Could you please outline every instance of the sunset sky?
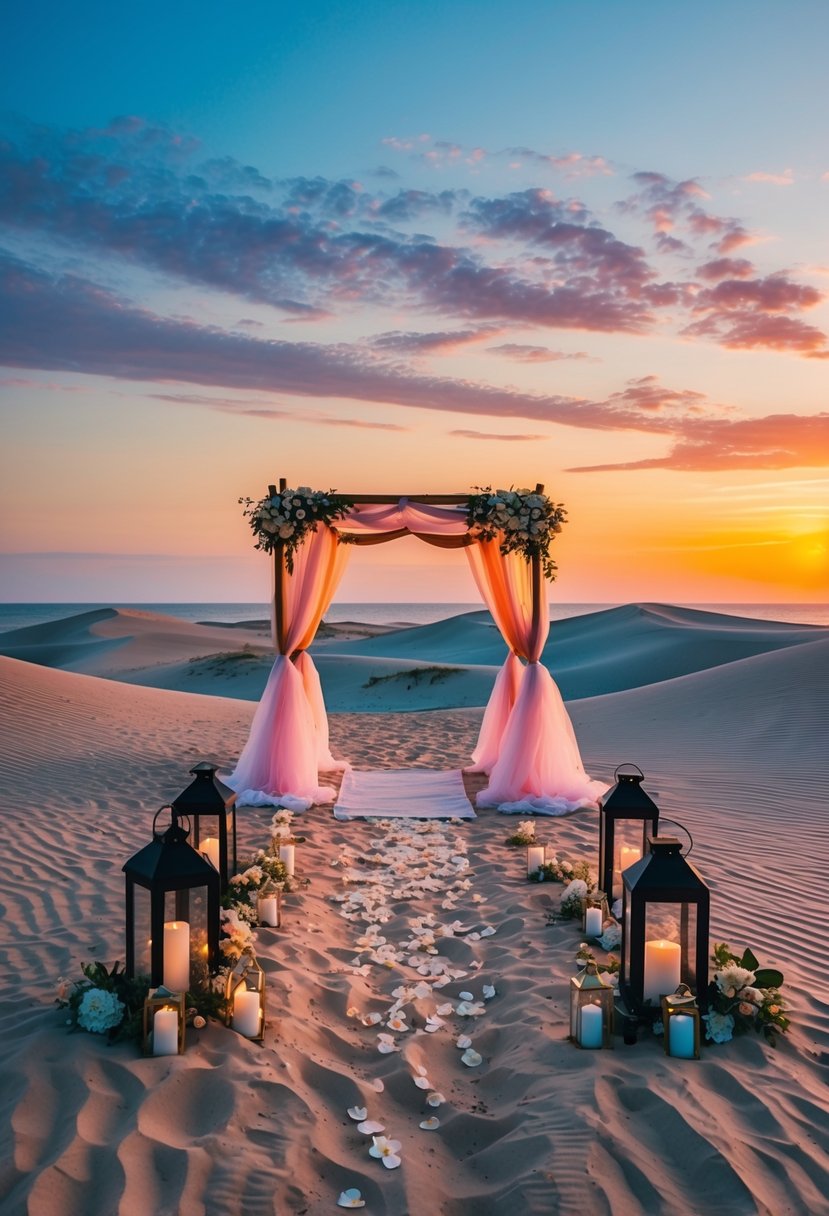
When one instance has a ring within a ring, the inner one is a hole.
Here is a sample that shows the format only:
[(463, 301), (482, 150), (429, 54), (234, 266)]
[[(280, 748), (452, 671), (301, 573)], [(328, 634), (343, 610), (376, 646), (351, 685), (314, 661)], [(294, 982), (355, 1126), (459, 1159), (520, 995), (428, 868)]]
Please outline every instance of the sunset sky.
[[(571, 513), (555, 550), (561, 574), (551, 593), (560, 601), (823, 602), (829, 582), (829, 76), (829, 7), (823, 1), (670, 4), (523, 0), (393, 0), (114, 5), (82, 2), (20, 6), (5, 24), (0, 61), (0, 393), (4, 436), (0, 498), (3, 599), (75, 601), (265, 600), (269, 562), (254, 551), (237, 500), (277, 481), (365, 493), (463, 492), (473, 485), (544, 485)], [(341, 600), (475, 600), (464, 558), (409, 541), (353, 554)]]

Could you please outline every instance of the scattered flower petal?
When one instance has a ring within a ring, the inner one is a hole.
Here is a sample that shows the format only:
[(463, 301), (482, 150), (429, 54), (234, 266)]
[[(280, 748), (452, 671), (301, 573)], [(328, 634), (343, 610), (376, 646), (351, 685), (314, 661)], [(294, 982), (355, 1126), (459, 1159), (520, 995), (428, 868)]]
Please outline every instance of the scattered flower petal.
[(445, 1101), (445, 1096), (441, 1093), (436, 1091), (428, 1094), (426, 1101), (428, 1105), (434, 1108), (440, 1107)]
[(446, 1017), (452, 1014), (454, 1008), (451, 1002), (446, 1002), (436, 1008), (436, 1015), (442, 1017)]
[(375, 1012), (364, 1015), (361, 1019), (364, 1025), (369, 1026), (378, 1024), (382, 1019), (382, 1014)]
[(383, 1092), (385, 1088), (383, 1080), (379, 1078), (375, 1078), (371, 1083), (373, 1089), (377, 1092)]
[(470, 1037), (465, 1035), (460, 1035), (456, 1041), (456, 1046), (461, 1050), (471, 1047), (472, 1041)]
[(491, 926), (487, 926), (479, 932), (481, 937), (486, 937), (494, 935), (496, 932), (495, 928)]
[(424, 1130), (434, 1131), (438, 1129), (440, 1125), (440, 1121), (437, 1117), (433, 1116), (420, 1122), (419, 1127)]
[(366, 1135), (375, 1135), (385, 1131), (385, 1126), (377, 1121), (370, 1120), (366, 1120), (359, 1123), (357, 1130)]
[(496, 994), (496, 988), (492, 985), (484, 985), (482, 990), (483, 998), (486, 1000), (492, 999)]
[(414, 1078), (414, 1083), (416, 1087), (422, 1090), (431, 1090), (431, 1084), (427, 1077), (423, 1076), (418, 1076)]
[(460, 1000), (469, 1002), (474, 1001), (474, 996), (471, 992), (463, 991), (459, 993)]
[(461, 1057), (462, 1062), (469, 1067), (476, 1067), (482, 1063), (482, 1056), (470, 1047), (465, 1051)]
[(356, 1188), (350, 1188), (341, 1193), (337, 1201), (338, 1206), (345, 1208), (360, 1208), (365, 1207), (365, 1200), (362, 1198), (360, 1190)]
[(347, 1113), (349, 1117), (357, 1122), (361, 1122), (367, 1118), (367, 1109), (364, 1107), (359, 1107), (355, 1106), (348, 1109)]

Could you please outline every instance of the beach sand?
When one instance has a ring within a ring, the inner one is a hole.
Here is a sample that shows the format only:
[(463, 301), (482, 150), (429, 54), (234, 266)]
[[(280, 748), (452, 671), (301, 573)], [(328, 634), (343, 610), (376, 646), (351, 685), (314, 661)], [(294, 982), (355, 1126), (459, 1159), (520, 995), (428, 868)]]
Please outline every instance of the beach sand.
[[(712, 935), (784, 971), (793, 1030), (775, 1051), (756, 1035), (707, 1049), (701, 1061), (670, 1060), (651, 1034), (607, 1052), (580, 1051), (567, 1040), (568, 987), (581, 934), (574, 922), (547, 923), (561, 888), (526, 883), (524, 854), (503, 843), (516, 822), (491, 810), (445, 831), (465, 845), (471, 886), (446, 910), (437, 891), (395, 906), (383, 932), (389, 941), (404, 942), (416, 915), (496, 932), (441, 939), (441, 950), (466, 975), (412, 1006), (399, 1053), (379, 1054), (377, 1031), (346, 1011), (385, 1013), (395, 988), (419, 978), (408, 966), (354, 968), (363, 923), (342, 918), (343, 851), (372, 856), (378, 824), (334, 821), (329, 806), (299, 816), (298, 870), (311, 883), (287, 897), (284, 931), (261, 930), (257, 950), (269, 981), (266, 1043), (261, 1047), (216, 1024), (190, 1035), (184, 1056), (142, 1059), (133, 1046), (68, 1031), (52, 1000), (58, 976), (78, 977), (81, 961), (123, 958), (123, 861), (149, 839), (153, 812), (187, 785), (190, 765), (204, 757), (231, 768), (246, 738), (253, 711), (252, 677), (232, 674), (235, 664), (269, 664), (265, 633), (198, 626), (110, 610), (38, 628), (38, 637), (3, 636), (0, 663), (2, 814), (5, 840), (0, 945), (1, 972), (0, 1213), (39, 1216), (214, 1216), (331, 1213), (343, 1188), (359, 1187), (369, 1216), (500, 1216), (526, 1213), (804, 1216), (829, 1212), (829, 983), (827, 979), (829, 819), (826, 810), (829, 662), (828, 631), (654, 606), (631, 606), (554, 625), (561, 680), (588, 772), (608, 782), (621, 761), (637, 762), (664, 815), (687, 825), (695, 837), (693, 859), (712, 888)], [(469, 760), (489, 682), (504, 652), (483, 613), (459, 621), (373, 637), (331, 636), (316, 648), (330, 703), (373, 710), (331, 714), (332, 749), (360, 768), (458, 768)], [(559, 820), (538, 820), (537, 834), (564, 855), (596, 861), (597, 813), (585, 810)], [(497, 990), (478, 1019), (450, 1015), (435, 1034), (416, 1034), (436, 1004), (486, 984)], [(384, 1170), (346, 1110), (356, 1103), (402, 1144), (400, 1169)], [(241, 855), (265, 842), (270, 810), (240, 810)], [(218, 661), (200, 683), (186, 674), (195, 657), (242, 652), (246, 644), (258, 658)], [(413, 1079), (419, 1066), (446, 1100), (430, 1109)], [(467, 1033), (484, 1060), (467, 1069), (454, 1042)], [(414, 678), (412, 670), (459, 666), (460, 673)], [(435, 1113), (441, 1127), (425, 1132), (418, 1123)]]

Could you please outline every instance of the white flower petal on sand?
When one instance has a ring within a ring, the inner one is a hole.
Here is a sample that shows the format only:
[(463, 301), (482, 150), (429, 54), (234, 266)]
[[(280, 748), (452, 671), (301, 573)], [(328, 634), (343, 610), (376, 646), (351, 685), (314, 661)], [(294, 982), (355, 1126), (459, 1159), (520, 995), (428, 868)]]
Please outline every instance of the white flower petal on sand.
[(359, 1123), (366, 1119), (367, 1115), (367, 1108), (354, 1106), (355, 1107), (348, 1108), (347, 1113), (349, 1117)]
[(460, 1035), (456, 1041), (456, 1046), (462, 1050), (469, 1048), (472, 1044), (472, 1039), (465, 1035)]
[(365, 1207), (365, 1200), (362, 1199), (361, 1192), (356, 1188), (350, 1188), (341, 1193), (337, 1201), (338, 1206), (352, 1209)]
[(461, 1057), (462, 1062), (469, 1067), (476, 1067), (482, 1063), (482, 1056), (473, 1049), (472, 1048), (468, 1048)]
[(426, 1076), (418, 1076), (414, 1078), (414, 1083), (416, 1087), (422, 1090), (431, 1090), (431, 1083)]
[(471, 992), (463, 991), (458, 994), (461, 1001), (474, 1001), (474, 996)]
[(436, 1091), (428, 1094), (426, 1101), (429, 1106), (435, 1108), (440, 1107), (445, 1101), (445, 1096), (441, 1093)]
[(377, 1024), (382, 1020), (382, 1015), (376, 1012), (372, 1012), (363, 1016), (361, 1019), (364, 1025), (369, 1026)]
[(436, 1008), (436, 1015), (440, 1017), (446, 1017), (452, 1014), (454, 1008), (451, 1002), (446, 1002)]
[(434, 1016), (429, 1016), (426, 1020), (424, 1028), (427, 1033), (436, 1033), (445, 1023), (442, 1018)]
[(370, 1120), (366, 1120), (359, 1123), (357, 1130), (366, 1135), (375, 1135), (385, 1132), (385, 1126), (377, 1121)]
[(383, 1092), (385, 1088), (383, 1080), (379, 1078), (375, 1078), (371, 1083), (372, 1088), (377, 1092)]
[(431, 994), (431, 986), (423, 982), (418, 982), (413, 991), (416, 998), (423, 999), (429, 997)]
[(373, 1136), (373, 1143), (369, 1150), (369, 1155), (382, 1161), (386, 1168), (397, 1168), (401, 1163), (399, 1152), (402, 1144), (398, 1141), (388, 1139), (384, 1136)]
[(493, 998), (496, 994), (496, 988), (492, 985), (483, 985), (482, 993), (484, 1000), (488, 1000)]
[(419, 1127), (424, 1130), (434, 1131), (438, 1129), (440, 1125), (440, 1120), (433, 1116), (420, 1122)]
[(425, 1066), (421, 1065), (414, 1065), (414, 1072), (419, 1076), (423, 1077), (427, 1075), (427, 1070)]
[(487, 926), (479, 932), (482, 938), (494, 935), (496, 932), (495, 928), (491, 926)]

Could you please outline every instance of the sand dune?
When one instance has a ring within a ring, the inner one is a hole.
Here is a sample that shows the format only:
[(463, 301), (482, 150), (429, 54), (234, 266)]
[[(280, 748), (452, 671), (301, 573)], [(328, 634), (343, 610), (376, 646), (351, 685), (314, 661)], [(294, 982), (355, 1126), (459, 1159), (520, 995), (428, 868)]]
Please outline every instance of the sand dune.
[[(145, 686), (259, 701), (274, 657), (266, 624), (253, 622), (250, 628), (194, 625), (170, 617), (127, 609), (105, 609), (0, 635), (0, 655)], [(819, 627), (730, 617), (708, 612), (657, 605), (629, 605), (554, 623), (543, 657), (567, 700), (634, 688), (771, 651), (806, 644), (827, 633)], [(383, 712), (403, 710), (461, 708), (485, 704), (506, 650), (502, 639), (487, 612), (469, 613), (425, 626), (396, 629), (348, 624), (323, 627), (312, 648), (331, 712)]]
[[(363, 976), (351, 968), (361, 923), (344, 921), (330, 898), (344, 890), (334, 861), (343, 849), (371, 851), (377, 825), (335, 822), (327, 808), (304, 815), (301, 867), (312, 886), (289, 898), (286, 932), (263, 931), (259, 947), (270, 990), (268, 1040), (262, 1049), (215, 1025), (192, 1037), (183, 1058), (142, 1060), (129, 1045), (108, 1048), (91, 1035), (68, 1036), (51, 1002), (54, 981), (91, 957), (112, 960), (122, 955), (122, 860), (148, 839), (152, 812), (182, 788), (192, 761), (206, 755), (229, 765), (245, 740), (254, 705), (242, 700), (161, 690), (0, 658), (2, 812), (6, 843), (0, 915), (1, 1018), (0, 1211), (43, 1216), (206, 1212), (211, 1216), (331, 1213), (344, 1186), (360, 1187), (371, 1216), (501, 1216), (505, 1213), (804, 1216), (826, 1212), (829, 1165), (827, 911), (822, 893), (829, 838), (825, 798), (829, 728), (829, 641), (826, 632), (743, 622), (710, 621), (650, 609), (607, 621), (623, 653), (644, 645), (637, 687), (570, 702), (587, 769), (605, 780), (619, 761), (638, 761), (664, 813), (692, 829), (698, 866), (712, 886), (713, 936), (752, 948), (786, 973), (794, 1031), (776, 1052), (754, 1037), (707, 1051), (702, 1062), (669, 1061), (654, 1038), (604, 1053), (581, 1052), (566, 1041), (567, 984), (580, 934), (569, 924), (545, 925), (559, 888), (526, 884), (522, 856), (503, 846), (511, 822), (488, 810), (457, 830), (469, 854), (472, 885), (450, 912), (429, 896), (396, 903), (384, 933), (392, 941), (406, 937), (409, 917), (426, 913), (497, 929), (488, 939), (454, 938), (443, 948), (468, 975), (443, 989), (440, 1000), (491, 982), (498, 992), (475, 1022), (453, 1017), (436, 1035), (404, 1035), (401, 1053), (378, 1055), (374, 1031), (345, 1015), (349, 1006), (383, 1012), (410, 969), (375, 967)], [(333, 750), (364, 767), (453, 767), (468, 759), (481, 709), (333, 715)], [(656, 635), (686, 642), (711, 629), (731, 658), (656, 682), (651, 676)], [(403, 1166), (393, 1173), (371, 1160), (345, 1108), (359, 1101), (402, 1143)], [(584, 812), (539, 826), (539, 833), (571, 857), (595, 857), (596, 815)], [(445, 1096), (437, 1133), (418, 1129), (426, 1111), (411, 1074), (420, 1063)], [(245, 809), (241, 829), (246, 847), (260, 843), (269, 812)], [(469, 1032), (484, 1061), (478, 1069), (463, 1068), (453, 1039)], [(121, 629), (107, 617), (77, 627), (74, 642), (115, 640), (100, 628)], [(449, 663), (448, 653), (378, 655), (407, 665)], [(410, 1021), (419, 1026), (432, 1004), (423, 1001)]]

